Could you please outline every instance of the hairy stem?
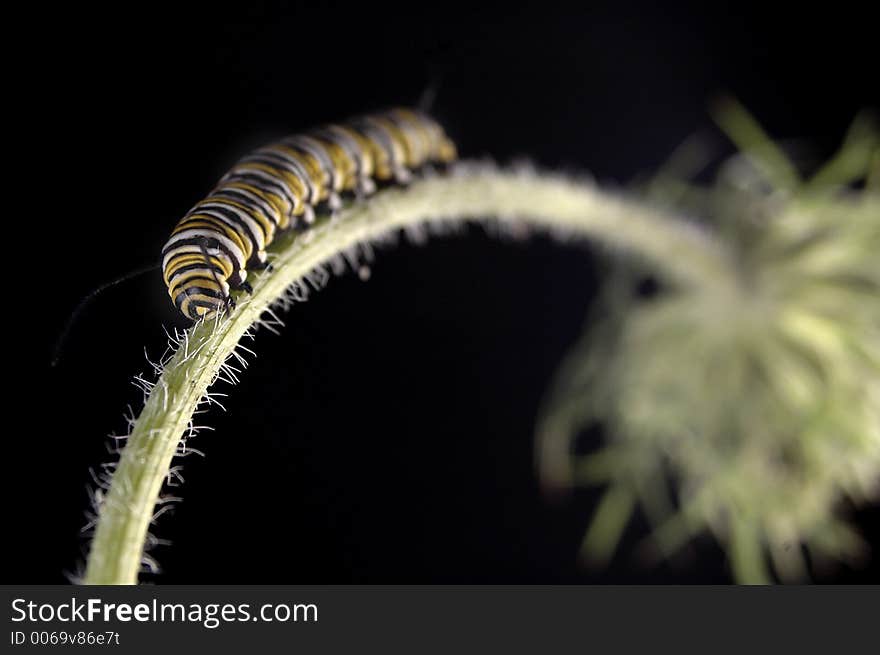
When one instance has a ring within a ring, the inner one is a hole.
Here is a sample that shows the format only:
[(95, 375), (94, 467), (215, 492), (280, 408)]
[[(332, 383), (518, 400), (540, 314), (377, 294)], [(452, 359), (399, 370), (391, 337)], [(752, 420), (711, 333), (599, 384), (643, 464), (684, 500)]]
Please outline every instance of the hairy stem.
[(728, 290), (736, 276), (727, 253), (709, 234), (686, 222), (582, 184), (532, 173), (514, 173), (463, 166), (455, 174), (418, 181), (407, 188), (383, 191), (368, 202), (345, 208), (336, 220), (326, 220), (305, 235), (280, 237), (273, 248), (272, 270), (258, 275), (251, 296), (239, 298), (238, 306), (229, 316), (199, 324), (188, 331), (174, 355), (168, 360), (132, 430), (102, 504), (84, 578), (86, 584), (136, 584), (148, 529), (172, 460), (200, 402), (245, 333), (288, 288), (323, 263), (359, 244), (369, 243), (390, 232), (437, 219), (453, 221), (488, 218), (521, 223), (622, 248), (652, 262), (660, 273), (685, 284), (711, 284)]

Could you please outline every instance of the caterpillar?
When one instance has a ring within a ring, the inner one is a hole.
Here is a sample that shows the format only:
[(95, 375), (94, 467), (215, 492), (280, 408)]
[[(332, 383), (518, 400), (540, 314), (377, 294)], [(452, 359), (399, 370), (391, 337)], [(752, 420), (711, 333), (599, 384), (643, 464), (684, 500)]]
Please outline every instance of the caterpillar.
[(382, 185), (407, 184), (415, 173), (429, 165), (445, 166), (457, 159), (456, 147), (436, 121), (421, 111), (399, 108), (359, 117), (342, 123), (325, 125), (266, 145), (243, 157), (224, 175), (207, 197), (197, 203), (177, 224), (162, 251), (163, 277), (174, 305), (187, 318), (194, 321), (212, 316), (234, 306), (231, 290), (251, 290), (246, 280), (248, 271), (266, 267), (266, 249), (278, 234), (287, 230), (305, 231), (314, 224), (316, 211), (336, 212), (342, 206), (342, 197), (366, 198)]

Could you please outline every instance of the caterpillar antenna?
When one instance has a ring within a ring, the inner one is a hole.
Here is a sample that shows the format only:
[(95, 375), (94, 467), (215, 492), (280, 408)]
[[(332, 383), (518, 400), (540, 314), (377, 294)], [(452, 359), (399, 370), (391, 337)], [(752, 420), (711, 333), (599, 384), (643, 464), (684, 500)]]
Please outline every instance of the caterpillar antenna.
[(441, 76), (437, 74), (425, 88), (419, 97), (417, 104), (418, 109), (425, 113), (430, 113), (436, 100), (441, 84)]
[(160, 268), (160, 264), (154, 264), (149, 266), (136, 269), (114, 280), (100, 285), (85, 296), (70, 315), (61, 333), (56, 341), (51, 362), (51, 367), (56, 367), (60, 359), (61, 352), (66, 341), (70, 331), (84, 308), (96, 297), (106, 290), (121, 283)]

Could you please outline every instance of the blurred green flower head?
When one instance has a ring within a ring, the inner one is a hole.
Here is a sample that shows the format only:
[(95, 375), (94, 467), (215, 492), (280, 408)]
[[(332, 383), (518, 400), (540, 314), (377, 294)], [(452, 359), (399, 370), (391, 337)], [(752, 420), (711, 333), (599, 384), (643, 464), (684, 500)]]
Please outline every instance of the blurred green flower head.
[[(585, 538), (585, 556), (600, 563), (610, 557), (634, 508), (638, 505), (655, 527), (648, 544), (659, 554), (668, 555), (693, 536), (709, 530), (728, 551), (735, 578), (743, 583), (771, 581), (772, 569), (781, 580), (802, 580), (807, 574), (804, 549), (812, 559), (857, 557), (863, 552), (861, 539), (838, 515), (844, 498), (857, 505), (878, 497), (880, 478), (880, 138), (870, 116), (857, 118), (837, 155), (806, 180), (741, 107), (729, 100), (718, 107), (717, 120), (741, 151), (723, 166), (712, 187), (698, 187), (668, 171), (661, 174), (647, 187), (650, 200), (703, 217), (730, 251), (730, 275), (696, 285), (665, 288), (649, 300), (632, 297), (622, 282), (610, 292), (584, 338), (563, 366), (538, 430), (542, 474), (547, 485), (602, 484), (609, 486)], [(608, 439), (603, 449), (586, 456), (571, 455), (577, 433), (595, 422), (603, 426)]]

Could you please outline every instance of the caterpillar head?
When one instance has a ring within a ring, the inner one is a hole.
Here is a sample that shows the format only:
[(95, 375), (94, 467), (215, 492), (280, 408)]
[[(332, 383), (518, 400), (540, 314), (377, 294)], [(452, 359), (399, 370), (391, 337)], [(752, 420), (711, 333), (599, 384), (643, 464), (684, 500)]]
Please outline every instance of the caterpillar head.
[(165, 250), (163, 259), (164, 277), (170, 297), (179, 311), (187, 318), (194, 321), (210, 317), (227, 309), (232, 303), (230, 292), (230, 282), (243, 282), (243, 271), (236, 272), (233, 260), (227, 254), (210, 243), (193, 243), (193, 239), (176, 239), (174, 235)]
[(229, 284), (219, 279), (219, 286), (215, 281), (202, 278), (198, 280), (193, 284), (186, 285), (180, 288), (174, 299), (175, 305), (184, 316), (193, 321), (211, 318), (234, 307), (234, 302), (229, 292)]

